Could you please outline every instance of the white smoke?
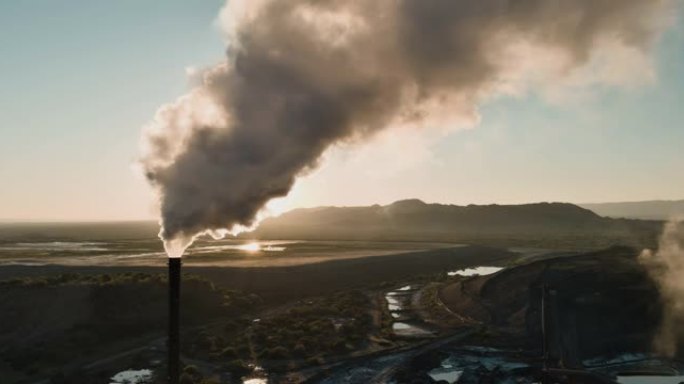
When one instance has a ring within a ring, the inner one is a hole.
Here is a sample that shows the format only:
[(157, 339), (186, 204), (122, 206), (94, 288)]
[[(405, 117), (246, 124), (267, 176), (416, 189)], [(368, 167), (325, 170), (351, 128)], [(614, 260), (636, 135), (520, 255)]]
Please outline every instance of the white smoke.
[(663, 304), (663, 317), (661, 325), (654, 341), (654, 349), (663, 355), (673, 357), (677, 352), (677, 348), (681, 341), (684, 341), (684, 301), (684, 220), (670, 220), (665, 226), (659, 242), (657, 251), (644, 250), (639, 257), (640, 262), (647, 267), (648, 272), (658, 284)]
[(317, 167), (322, 155), (334, 144), (363, 141), (385, 129), (399, 126), (417, 128), (475, 124), (478, 120), (478, 104), (493, 97), (598, 84), (612, 85), (651, 75), (648, 58), (654, 41), (667, 23), (670, 0), (418, 0), (230, 0), (220, 15), (228, 40), (227, 60), (200, 74), (193, 68), (192, 77), (202, 79), (197, 87), (174, 103), (161, 107), (144, 132), (142, 162), (146, 176), (160, 197), (162, 237), (170, 254), (179, 255), (201, 233), (231, 232), (254, 226), (263, 207), (274, 198), (286, 196), (301, 175)]

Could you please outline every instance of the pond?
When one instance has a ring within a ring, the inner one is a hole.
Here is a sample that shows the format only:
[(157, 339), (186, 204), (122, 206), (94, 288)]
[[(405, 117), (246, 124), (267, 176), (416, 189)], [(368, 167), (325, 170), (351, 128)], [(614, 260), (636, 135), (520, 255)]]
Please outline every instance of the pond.
[(266, 378), (251, 378), (243, 381), (243, 384), (267, 384), (268, 382)]
[(526, 363), (517, 360), (517, 351), (508, 352), (495, 349), (476, 346), (457, 348), (450, 352), (450, 356), (442, 360), (438, 366), (427, 372), (428, 376), (436, 381), (444, 381), (451, 384), (461, 381), (476, 382), (486, 376), (494, 382), (502, 384), (530, 384), (534, 382), (532, 378), (526, 376), (525, 370), (529, 367)]
[(499, 267), (487, 266), (478, 266), (480, 267), (461, 269), (462, 270), (451, 271), (446, 274), (449, 276), (462, 276), (466, 277), (471, 276), (477, 276), (475, 275), (483, 276), (493, 274), (502, 270), (503, 268)]
[(268, 377), (267, 373), (262, 366), (254, 364), (249, 364), (250, 368), (252, 369), (252, 373), (247, 377), (243, 377), (242, 384), (268, 384)]
[(387, 308), (393, 320), (392, 329), (393, 333), (397, 336), (404, 337), (429, 337), (435, 334), (433, 331), (417, 324), (421, 322), (416, 320), (418, 317), (412, 306), (412, 302), (414, 295), (418, 293), (421, 287), (420, 285), (406, 285), (388, 292), (384, 295), (387, 303)]
[(672, 360), (655, 354), (639, 353), (626, 353), (613, 356), (592, 358), (583, 362), (584, 366), (590, 369), (598, 371), (610, 376), (617, 376), (617, 382), (624, 384), (677, 384), (684, 383), (684, 377), (682, 374), (682, 365), (676, 360)]
[(433, 380), (438, 381), (445, 381), (449, 384), (453, 384), (457, 382), (463, 373), (463, 371), (455, 369), (450, 366), (446, 366), (442, 366), (434, 369), (428, 372), (428, 374)]
[(151, 370), (147, 369), (142, 369), (140, 370), (128, 370), (120, 372), (115, 375), (111, 378), (111, 384), (143, 384), (151, 382), (153, 374)]
[(622, 384), (679, 384), (684, 382), (684, 376), (618, 376), (618, 382)]
[(423, 328), (419, 326), (404, 322), (394, 322), (392, 326), (393, 331), (397, 336), (410, 337), (426, 337), (431, 336), (435, 333), (427, 329)]

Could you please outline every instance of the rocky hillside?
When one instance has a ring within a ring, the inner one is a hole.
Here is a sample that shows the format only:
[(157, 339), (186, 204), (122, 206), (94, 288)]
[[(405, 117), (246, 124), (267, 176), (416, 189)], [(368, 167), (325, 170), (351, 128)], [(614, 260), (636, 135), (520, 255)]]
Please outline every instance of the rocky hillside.
[(654, 230), (655, 224), (630, 220), (619, 220), (602, 217), (587, 209), (568, 203), (543, 203), (519, 205), (473, 205), (463, 206), (425, 203), (419, 200), (402, 200), (386, 206), (375, 205), (364, 207), (325, 207), (295, 210), (263, 222), (255, 234), (262, 238), (349, 239), (464, 240), (481, 238), (534, 237), (612, 236), (629, 237), (642, 231)]

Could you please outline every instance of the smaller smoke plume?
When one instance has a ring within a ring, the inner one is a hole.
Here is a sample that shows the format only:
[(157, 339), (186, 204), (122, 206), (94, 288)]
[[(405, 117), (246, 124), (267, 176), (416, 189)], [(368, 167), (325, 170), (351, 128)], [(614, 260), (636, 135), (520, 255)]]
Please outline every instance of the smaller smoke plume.
[(657, 352), (670, 357), (675, 356), (680, 341), (684, 341), (684, 297), (684, 221), (678, 220), (670, 220), (665, 226), (659, 242), (658, 251), (647, 250), (643, 251), (639, 259), (641, 263), (647, 267), (649, 273), (659, 286), (664, 308), (662, 323), (654, 341), (654, 347)]

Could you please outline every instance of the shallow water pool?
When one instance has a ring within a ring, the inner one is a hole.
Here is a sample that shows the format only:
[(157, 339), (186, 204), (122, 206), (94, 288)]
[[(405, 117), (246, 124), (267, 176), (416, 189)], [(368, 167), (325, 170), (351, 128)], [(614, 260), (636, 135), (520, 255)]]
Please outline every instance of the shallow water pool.
[(148, 369), (142, 369), (140, 370), (128, 370), (120, 372), (115, 375), (111, 378), (111, 384), (144, 384), (152, 381), (152, 371)]
[(475, 275), (483, 276), (492, 274), (500, 271), (504, 268), (499, 267), (483, 266), (473, 268), (469, 268), (453, 271), (447, 273), (448, 276), (477, 276)]
[(677, 384), (684, 383), (684, 376), (621, 376), (623, 377), (618, 376), (618, 382), (622, 384)]

